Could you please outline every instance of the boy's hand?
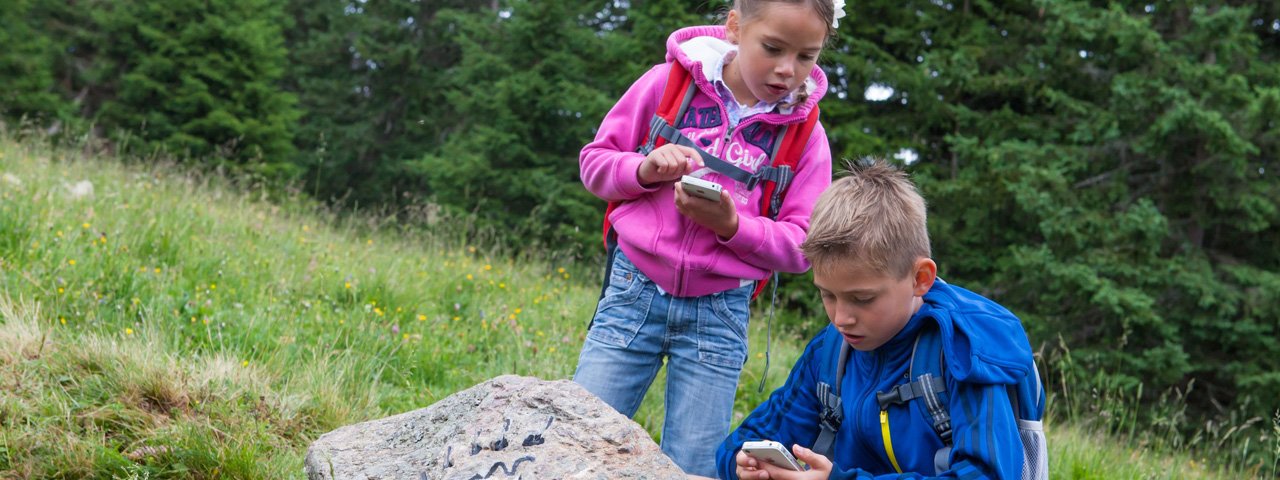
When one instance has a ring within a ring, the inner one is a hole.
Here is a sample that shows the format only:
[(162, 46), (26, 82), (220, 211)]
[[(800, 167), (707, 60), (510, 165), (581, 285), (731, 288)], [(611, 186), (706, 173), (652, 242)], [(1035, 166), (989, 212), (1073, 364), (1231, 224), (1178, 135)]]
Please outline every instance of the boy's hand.
[(833, 466), (830, 460), (825, 457), (799, 445), (793, 445), (792, 451), (797, 460), (809, 465), (809, 469), (804, 471), (792, 471), (754, 458), (739, 450), (735, 459), (737, 466), (736, 472), (740, 480), (825, 480), (829, 478)]
[(732, 238), (737, 232), (739, 223), (735, 205), (728, 190), (721, 190), (720, 201), (717, 202), (694, 196), (685, 192), (683, 186), (678, 183), (674, 186), (675, 192), (675, 204), (678, 211), (695, 222), (711, 230), (721, 237), (727, 239)]
[(697, 151), (692, 148), (673, 144), (666, 144), (652, 151), (647, 155), (638, 168), (637, 175), (640, 184), (646, 186), (659, 182), (676, 180), (702, 166), (701, 157)]

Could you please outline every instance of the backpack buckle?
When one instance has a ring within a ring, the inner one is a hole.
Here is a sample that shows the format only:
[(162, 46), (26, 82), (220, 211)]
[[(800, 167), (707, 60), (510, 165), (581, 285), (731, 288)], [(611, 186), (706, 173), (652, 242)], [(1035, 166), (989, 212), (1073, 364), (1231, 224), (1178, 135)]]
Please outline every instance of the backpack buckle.
[(842, 417), (833, 409), (828, 407), (823, 409), (819, 417), (819, 424), (821, 428), (833, 431), (838, 431), (842, 422)]
[(876, 398), (877, 402), (882, 410), (886, 409), (887, 406), (892, 404), (896, 405), (905, 403), (910, 398), (906, 398), (903, 394), (903, 386), (908, 386), (911, 384), (906, 384), (904, 385), (898, 385), (886, 392), (876, 392)]

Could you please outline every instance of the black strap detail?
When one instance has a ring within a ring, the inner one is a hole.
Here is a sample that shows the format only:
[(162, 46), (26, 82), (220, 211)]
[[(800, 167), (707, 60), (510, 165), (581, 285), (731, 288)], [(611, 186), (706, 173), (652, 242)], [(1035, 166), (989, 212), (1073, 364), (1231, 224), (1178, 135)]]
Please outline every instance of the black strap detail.
[(774, 190), (771, 196), (769, 212), (766, 212), (770, 219), (777, 220), (778, 215), (782, 204), (782, 197), (791, 182), (794, 175), (788, 166), (784, 165), (776, 167), (768, 167), (772, 170), (777, 173), (778, 177), (775, 181), (776, 185)]
[(931, 374), (927, 373), (922, 375), (915, 381), (905, 384), (899, 385), (886, 392), (876, 392), (876, 399), (881, 409), (886, 409), (890, 405), (899, 405), (916, 398), (923, 398), (926, 394), (926, 382), (933, 387), (935, 392), (946, 391), (946, 386), (944, 380), (938, 377), (933, 377)]
[(838, 362), (834, 388), (830, 385), (823, 382), (817, 383), (817, 397), (821, 406), (819, 421), (820, 432), (813, 446), (812, 450), (834, 461), (833, 447), (836, 433), (842, 424), (843, 416), (842, 400), (840, 391), (846, 363), (852, 349), (847, 342), (842, 341), (841, 349)]
[(876, 398), (881, 410), (887, 410), (890, 405), (900, 405), (917, 398), (924, 399), (927, 410), (933, 419), (932, 426), (946, 445), (951, 445), (951, 424), (948, 409), (939, 399), (937, 393), (946, 391), (946, 385), (944, 380), (926, 372), (910, 383), (899, 385), (886, 392), (876, 392)]

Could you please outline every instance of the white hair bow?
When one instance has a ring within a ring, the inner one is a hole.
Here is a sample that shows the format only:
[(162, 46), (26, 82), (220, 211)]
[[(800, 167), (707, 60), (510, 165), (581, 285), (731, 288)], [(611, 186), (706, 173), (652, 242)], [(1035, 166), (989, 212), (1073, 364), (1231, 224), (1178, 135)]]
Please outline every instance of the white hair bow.
[(833, 28), (838, 28), (839, 22), (841, 18), (845, 17), (845, 0), (833, 0), (834, 8), (834, 15), (832, 25)]

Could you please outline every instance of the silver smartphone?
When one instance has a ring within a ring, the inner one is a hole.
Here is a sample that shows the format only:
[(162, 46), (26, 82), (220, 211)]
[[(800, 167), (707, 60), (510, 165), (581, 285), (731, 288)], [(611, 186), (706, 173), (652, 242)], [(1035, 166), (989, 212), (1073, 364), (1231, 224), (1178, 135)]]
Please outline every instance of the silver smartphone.
[(742, 447), (742, 451), (759, 460), (765, 461), (777, 466), (791, 470), (800, 471), (802, 468), (792, 454), (781, 443), (765, 440), (767, 441), (749, 441), (744, 443)]
[(680, 184), (685, 192), (692, 195), (712, 201), (719, 202), (721, 197), (722, 186), (716, 183), (687, 175), (682, 177)]

